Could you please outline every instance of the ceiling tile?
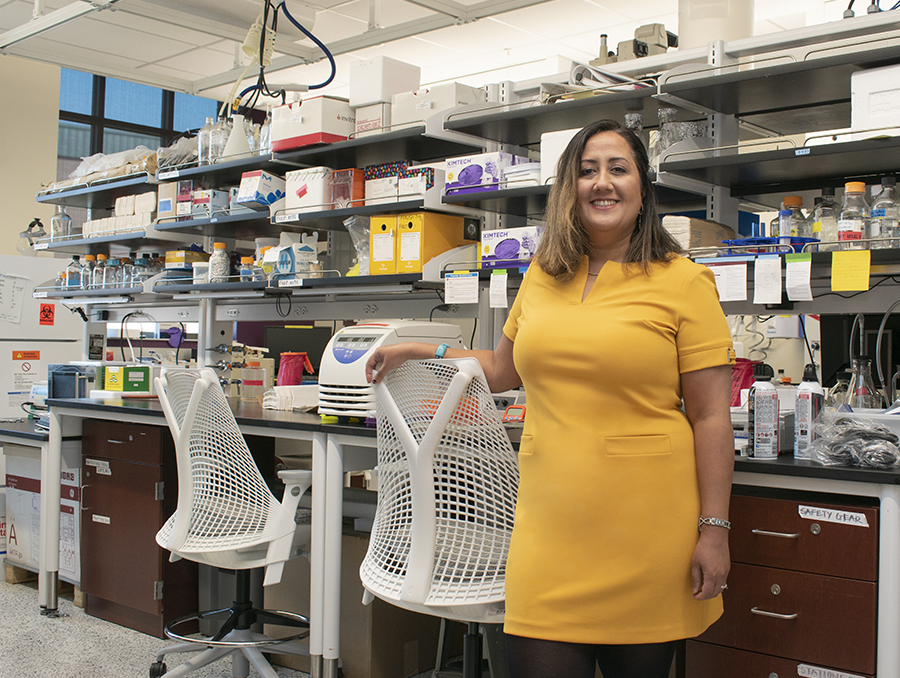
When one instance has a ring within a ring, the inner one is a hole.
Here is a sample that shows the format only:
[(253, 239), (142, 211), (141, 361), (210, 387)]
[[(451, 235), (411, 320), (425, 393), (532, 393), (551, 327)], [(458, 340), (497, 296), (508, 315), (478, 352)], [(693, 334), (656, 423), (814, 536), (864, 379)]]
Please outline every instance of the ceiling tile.
[(199, 31), (191, 30), (190, 28), (134, 15), (123, 11), (109, 12), (104, 11), (91, 15), (91, 20), (113, 26), (130, 29), (142, 33), (148, 41), (155, 36), (178, 41), (193, 46), (201, 46), (210, 44), (220, 39), (218, 37)]
[(216, 74), (230, 70), (233, 66), (233, 60), (232, 56), (218, 51), (204, 48), (188, 50), (173, 56), (155, 61), (158, 65), (179, 70), (193, 74), (194, 79)]

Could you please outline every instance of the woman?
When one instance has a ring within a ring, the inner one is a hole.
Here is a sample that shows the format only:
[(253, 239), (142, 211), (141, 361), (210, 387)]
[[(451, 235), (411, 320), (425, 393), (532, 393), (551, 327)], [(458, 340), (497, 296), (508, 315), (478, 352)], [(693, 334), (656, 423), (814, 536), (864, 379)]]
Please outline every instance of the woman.
[[(534, 263), (525, 276), (495, 351), (447, 350), (447, 358), (477, 357), (494, 392), (525, 385), (528, 411), (519, 454), (520, 480), (515, 525), (507, 565), (505, 627), (512, 678), (593, 678), (598, 664), (605, 678), (667, 678), (677, 640), (698, 635), (722, 614), (721, 596), (729, 569), (727, 522), (733, 462), (733, 435), (729, 416), (731, 341), (710, 271), (676, 255), (680, 248), (660, 225), (645, 149), (638, 137), (613, 121), (598, 121), (577, 132), (562, 155), (546, 212), (546, 228)], [(405, 360), (435, 357), (433, 345), (406, 343), (378, 349), (366, 364), (373, 382)]]

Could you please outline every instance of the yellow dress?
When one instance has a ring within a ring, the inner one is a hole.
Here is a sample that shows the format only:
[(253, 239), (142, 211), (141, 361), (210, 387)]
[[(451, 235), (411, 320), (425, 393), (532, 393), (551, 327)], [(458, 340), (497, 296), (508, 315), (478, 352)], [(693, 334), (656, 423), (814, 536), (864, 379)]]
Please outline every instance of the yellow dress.
[(505, 632), (531, 638), (594, 644), (625, 644), (662, 642), (699, 635), (722, 614), (721, 597), (702, 602), (692, 599), (691, 558), (698, 539), (699, 493), (691, 426), (681, 407), (680, 373), (733, 363), (732, 344), (711, 271), (679, 256), (669, 263), (654, 264), (648, 277), (639, 267), (606, 262), (584, 303), (581, 299), (587, 275), (586, 257), (573, 280), (562, 284), (533, 265), (526, 274), (503, 331), (514, 343), (514, 363), (527, 391), (526, 421), (519, 453), (520, 477), (515, 523), (507, 566)]

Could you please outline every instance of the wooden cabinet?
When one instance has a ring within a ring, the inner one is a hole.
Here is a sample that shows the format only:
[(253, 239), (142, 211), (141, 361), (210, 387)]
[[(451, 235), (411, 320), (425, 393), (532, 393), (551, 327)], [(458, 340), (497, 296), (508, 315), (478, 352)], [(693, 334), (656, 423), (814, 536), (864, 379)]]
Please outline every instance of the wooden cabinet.
[(167, 553), (155, 543), (155, 534), (174, 511), (177, 497), (177, 479), (173, 444), (168, 428), (85, 419), (83, 426), (82, 583), (86, 613), (159, 637), (164, 637), (164, 625), (173, 619), (198, 610), (197, 564), (184, 560), (169, 562)]
[[(861, 676), (875, 676), (876, 657), (878, 530), (878, 508), (872, 505), (843, 503), (840, 498), (798, 492), (773, 496), (748, 496), (737, 487), (731, 503), (732, 536), (731, 541), (733, 565), (724, 597), (725, 615), (700, 637), (687, 643), (686, 678), (709, 678), (722, 676), (726, 667), (729, 678), (818, 675), (813, 669), (839, 671)], [(812, 667), (805, 673), (798, 673), (798, 664)]]

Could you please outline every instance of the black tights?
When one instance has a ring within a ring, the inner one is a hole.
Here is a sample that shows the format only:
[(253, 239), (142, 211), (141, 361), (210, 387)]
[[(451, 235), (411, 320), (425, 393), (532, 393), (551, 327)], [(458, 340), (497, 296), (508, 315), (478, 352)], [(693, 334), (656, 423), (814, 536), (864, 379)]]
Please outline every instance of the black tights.
[(507, 635), (507, 655), (510, 678), (594, 678), (597, 665), (605, 678), (668, 678), (676, 647), (677, 641), (662, 643), (626, 645), (595, 645), (550, 641)]

